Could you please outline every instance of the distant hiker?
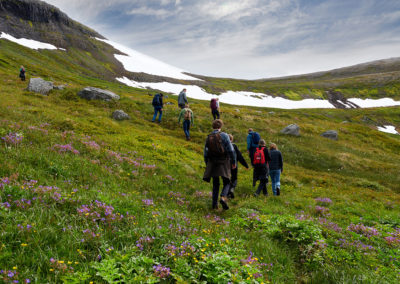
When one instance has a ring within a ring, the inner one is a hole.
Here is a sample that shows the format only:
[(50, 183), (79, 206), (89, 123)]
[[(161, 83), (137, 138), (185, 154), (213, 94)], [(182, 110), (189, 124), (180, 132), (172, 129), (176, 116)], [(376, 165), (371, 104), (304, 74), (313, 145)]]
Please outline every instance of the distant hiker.
[(26, 77), (25, 79), (25, 72), (26, 72), (24, 67), (22, 66), (21, 65), (19, 72), (20, 70), (19, 76), (21, 79), (21, 81), (25, 81)]
[(266, 149), (266, 144), (265, 140), (261, 139), (259, 142), (259, 146), (256, 150), (254, 154), (253, 163), (254, 168), (253, 175), (253, 187), (255, 186), (257, 181), (261, 181), (254, 195), (257, 196), (263, 191), (263, 193), (266, 197), (268, 195), (267, 191), (268, 175), (268, 163), (271, 159), (267, 147)]
[(178, 122), (179, 124), (181, 120), (183, 117), (183, 128), (186, 138), (186, 140), (190, 140), (190, 126), (194, 124), (194, 119), (192, 110), (190, 109), (188, 103), (183, 110), (182, 108), (178, 118)]
[(254, 154), (259, 144), (260, 138), (260, 134), (252, 130), (254, 129), (250, 128), (249, 128), (248, 132), (247, 141), (247, 149), (250, 159), (252, 166), (253, 164), (253, 162)]
[(152, 121), (153, 122), (155, 122), (158, 112), (159, 114), (158, 122), (160, 123), (162, 118), (163, 108), (163, 94), (161, 93), (157, 94), (153, 97), (153, 99), (152, 104), (154, 108), (154, 115)]
[(184, 88), (180, 93), (178, 97), (178, 104), (181, 109), (185, 108), (185, 105), (189, 103), (188, 102), (186, 94), (186, 88)]
[(206, 164), (205, 172), (203, 178), (204, 181), (209, 182), (213, 179), (212, 208), (217, 210), (218, 206), (218, 200), (220, 181), (219, 177), (221, 177), (223, 182), (223, 189), (222, 189), (220, 202), (224, 210), (230, 209), (227, 203), (227, 196), (230, 187), (231, 169), (236, 169), (236, 156), (228, 135), (228, 134), (220, 131), (223, 125), (222, 120), (217, 119), (212, 122), (213, 132), (207, 137), (204, 149), (204, 160)]
[(280, 176), (283, 171), (283, 160), (281, 152), (277, 149), (277, 145), (271, 142), (270, 147), (270, 154), (271, 160), (269, 163), (269, 174), (271, 178), (272, 190), (274, 195), (280, 195)]
[(219, 106), (219, 99), (217, 98), (212, 98), (210, 102), (210, 106), (211, 110), (214, 120), (216, 119), (220, 119)]
[(229, 134), (229, 137), (235, 152), (236, 156), (236, 168), (231, 170), (231, 175), (230, 186), (229, 191), (227, 196), (233, 199), (234, 197), (234, 191), (237, 185), (238, 173), (238, 163), (240, 162), (244, 167), (248, 169), (249, 167), (247, 163), (242, 154), (238, 148), (236, 144), (233, 143), (233, 135)]

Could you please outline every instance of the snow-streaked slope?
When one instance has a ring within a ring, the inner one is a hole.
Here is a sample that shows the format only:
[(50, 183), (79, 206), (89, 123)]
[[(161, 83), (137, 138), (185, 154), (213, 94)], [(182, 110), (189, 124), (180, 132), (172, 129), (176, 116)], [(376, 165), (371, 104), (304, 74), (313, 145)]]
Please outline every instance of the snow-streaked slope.
[(399, 134), (396, 130), (395, 126), (387, 125), (382, 126), (384, 127), (377, 127), (379, 131), (392, 134)]
[(29, 39), (21, 38), (18, 39), (10, 35), (3, 32), (2, 32), (0, 36), (0, 39), (6, 39), (10, 41), (14, 42), (18, 44), (35, 50), (42, 49), (57, 50), (58, 48), (53, 45), (46, 43), (41, 42)]
[(114, 55), (117, 60), (121, 62), (126, 70), (132, 72), (141, 72), (153, 75), (185, 80), (200, 80), (200, 79), (183, 74), (185, 71), (170, 65), (146, 55), (136, 51), (132, 49), (117, 43), (107, 40), (96, 38), (97, 40), (102, 41), (112, 46), (126, 55), (122, 55), (116, 54)]
[(334, 108), (334, 106), (325, 100), (308, 99), (299, 101), (294, 101), (278, 97), (274, 97), (259, 93), (245, 92), (240, 92), (228, 91), (218, 96), (213, 94), (208, 93), (203, 89), (197, 86), (177, 84), (167, 83), (168, 82), (158, 83), (151, 83), (135, 82), (125, 77), (123, 78), (117, 78), (118, 81), (132, 87), (141, 88), (150, 88), (159, 90), (170, 93), (178, 94), (183, 88), (187, 88), (187, 96), (191, 98), (202, 100), (209, 100), (214, 97), (219, 97), (220, 102), (235, 105), (241, 105), (261, 107), (265, 107), (287, 109), (312, 108)]
[[(279, 97), (273, 97), (265, 94), (240, 91), (229, 91), (217, 96), (217, 95), (208, 93), (203, 89), (197, 86), (193, 85), (174, 84), (166, 82), (159, 83), (137, 82), (124, 77), (125, 78), (117, 78), (118, 81), (132, 87), (147, 89), (148, 88), (159, 90), (165, 92), (177, 94), (184, 88), (186, 88), (188, 97), (201, 100), (209, 100), (214, 97), (218, 97), (221, 102), (234, 105), (238, 105), (264, 107), (285, 109), (328, 108), (336, 108), (328, 100), (308, 99), (297, 101), (287, 99)], [(392, 99), (387, 98), (375, 100), (369, 99), (364, 100), (354, 98), (356, 99), (348, 99), (363, 108), (380, 107), (396, 106), (400, 105), (400, 101), (395, 101)]]

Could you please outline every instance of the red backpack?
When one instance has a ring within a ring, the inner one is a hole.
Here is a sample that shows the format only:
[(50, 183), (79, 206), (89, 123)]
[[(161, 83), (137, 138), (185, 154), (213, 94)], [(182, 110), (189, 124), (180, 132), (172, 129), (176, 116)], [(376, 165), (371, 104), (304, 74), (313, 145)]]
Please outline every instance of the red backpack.
[(265, 147), (260, 148), (262, 149), (258, 148), (257, 148), (255, 153), (254, 155), (253, 164), (256, 165), (260, 165), (265, 164), (266, 160), (265, 159), (264, 151)]

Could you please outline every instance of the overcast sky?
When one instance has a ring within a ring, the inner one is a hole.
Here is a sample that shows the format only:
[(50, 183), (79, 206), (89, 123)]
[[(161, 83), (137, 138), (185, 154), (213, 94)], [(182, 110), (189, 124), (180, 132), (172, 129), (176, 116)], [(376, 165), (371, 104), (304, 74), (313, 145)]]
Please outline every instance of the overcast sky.
[(400, 56), (400, 0), (158, 0), (45, 0), (68, 14), (72, 18), (94, 29), (107, 38), (192, 73), (212, 76), (254, 79), (306, 73), (331, 69), (378, 59)]

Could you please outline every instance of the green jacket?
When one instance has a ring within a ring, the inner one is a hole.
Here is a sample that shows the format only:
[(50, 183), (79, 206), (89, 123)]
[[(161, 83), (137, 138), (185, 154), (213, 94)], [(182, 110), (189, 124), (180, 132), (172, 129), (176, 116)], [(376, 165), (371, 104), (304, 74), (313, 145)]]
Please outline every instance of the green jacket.
[(183, 108), (179, 114), (178, 120), (179, 124), (182, 118), (184, 121), (184, 118), (186, 110), (189, 110), (191, 114), (191, 123), (193, 126), (194, 122), (194, 116), (192, 110), (188, 108), (184, 108), (184, 110)]

